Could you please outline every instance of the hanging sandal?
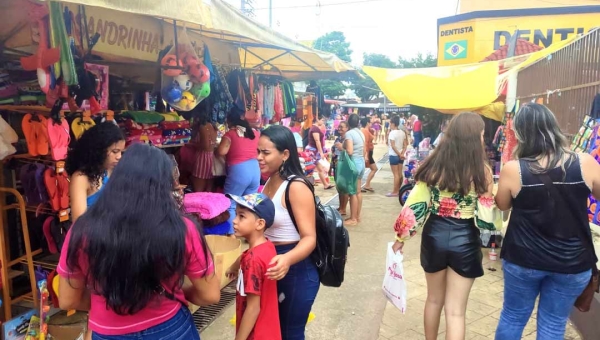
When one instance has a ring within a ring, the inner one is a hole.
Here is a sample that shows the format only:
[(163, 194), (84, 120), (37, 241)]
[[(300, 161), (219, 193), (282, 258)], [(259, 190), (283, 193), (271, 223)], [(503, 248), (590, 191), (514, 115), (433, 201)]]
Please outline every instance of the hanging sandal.
[(56, 176), (58, 192), (59, 199), (60, 205), (60, 209), (64, 210), (69, 208), (70, 204), (69, 187), (69, 180), (67, 176), (66, 171), (64, 171)]
[(51, 206), (53, 211), (59, 211), (61, 208), (61, 202), (58, 185), (57, 178), (55, 170), (51, 168), (47, 168), (44, 173), (44, 181), (48, 194), (49, 198), (49, 202)]

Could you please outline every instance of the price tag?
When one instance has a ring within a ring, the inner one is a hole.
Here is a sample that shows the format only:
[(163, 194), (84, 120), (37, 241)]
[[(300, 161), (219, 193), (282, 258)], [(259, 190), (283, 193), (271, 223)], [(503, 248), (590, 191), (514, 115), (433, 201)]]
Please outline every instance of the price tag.
[(59, 218), (59, 221), (62, 222), (68, 221), (70, 217), (69, 214), (69, 209), (64, 209), (66, 210), (60, 210), (58, 214)]
[(65, 171), (65, 161), (59, 161), (57, 162), (56, 163), (56, 173), (59, 174), (60, 174)]

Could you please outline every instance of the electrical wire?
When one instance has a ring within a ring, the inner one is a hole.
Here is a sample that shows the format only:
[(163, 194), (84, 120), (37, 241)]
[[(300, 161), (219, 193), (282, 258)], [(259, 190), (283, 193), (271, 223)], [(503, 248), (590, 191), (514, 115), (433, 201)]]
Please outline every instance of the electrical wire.
[[(356, 4), (367, 3), (381, 2), (388, 1), (392, 0), (357, 0), (355, 1), (347, 1), (332, 3), (322, 3), (310, 5), (301, 5), (287, 6), (273, 7), (270, 9), (295, 9), (304, 8), (325, 7)], [(269, 10), (269, 7), (263, 7), (261, 8), (254, 8), (254, 10)]]

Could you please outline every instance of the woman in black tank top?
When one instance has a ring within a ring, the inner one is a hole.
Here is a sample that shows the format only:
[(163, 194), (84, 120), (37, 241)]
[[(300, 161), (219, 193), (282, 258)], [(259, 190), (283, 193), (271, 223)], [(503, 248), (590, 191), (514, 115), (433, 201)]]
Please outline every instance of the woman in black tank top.
[(539, 303), (537, 319), (537, 339), (563, 339), (567, 320), (575, 301), (589, 282), (592, 268), (597, 260), (593, 247), (590, 243), (591, 233), (588, 222), (587, 203), (590, 193), (600, 199), (600, 165), (589, 155), (578, 155), (568, 150), (568, 141), (562, 133), (553, 113), (542, 104), (525, 104), (515, 116), (513, 126), (519, 143), (515, 152), (517, 160), (506, 163), (501, 172), (496, 201), (498, 208), (512, 211), (501, 253), (504, 275), (504, 304), (495, 340), (507, 340), (520, 339), (534, 307), (535, 301), (539, 297)]

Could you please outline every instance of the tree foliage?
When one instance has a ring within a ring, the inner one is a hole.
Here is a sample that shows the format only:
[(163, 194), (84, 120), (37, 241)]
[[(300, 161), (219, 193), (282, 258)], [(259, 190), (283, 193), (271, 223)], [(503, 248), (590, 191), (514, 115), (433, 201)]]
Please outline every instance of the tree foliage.
[[(320, 37), (314, 42), (313, 46), (315, 49), (335, 54), (340, 59), (347, 62), (351, 62), (351, 57), (352, 51), (350, 48), (350, 43), (346, 41), (346, 38), (343, 32), (335, 31), (326, 34)], [(343, 96), (347, 88), (341, 81), (335, 80), (321, 80), (317, 82), (321, 89), (323, 95), (332, 98)]]
[(341, 81), (337, 80), (321, 80), (317, 82), (321, 89), (322, 94), (329, 98), (335, 98), (344, 95), (347, 88)]
[[(359, 79), (353, 82), (351, 87), (362, 102), (367, 102), (379, 96), (380, 91), (378, 85), (365, 73), (361, 69), (361, 73), (365, 79)], [(382, 54), (373, 54), (363, 53), (363, 66), (371, 66), (385, 68), (395, 68), (397, 64), (387, 56)]]
[(397, 68), (418, 68), (437, 67), (437, 57), (430, 53), (423, 55), (422, 53), (418, 53), (417, 56), (409, 59), (406, 59), (400, 56), (398, 60)]
[(346, 41), (346, 38), (343, 32), (338, 31), (334, 31), (325, 34), (314, 41), (313, 47), (318, 50), (329, 52), (334, 54), (342, 60), (347, 62), (351, 62), (351, 55), (353, 51), (350, 48), (350, 43)]

